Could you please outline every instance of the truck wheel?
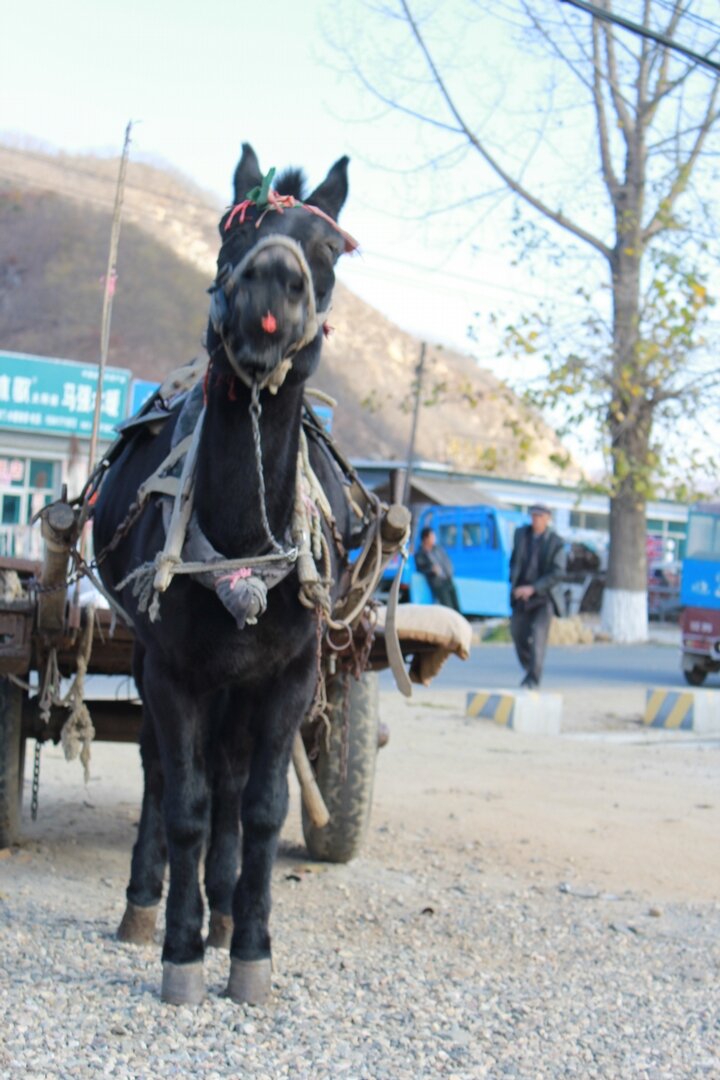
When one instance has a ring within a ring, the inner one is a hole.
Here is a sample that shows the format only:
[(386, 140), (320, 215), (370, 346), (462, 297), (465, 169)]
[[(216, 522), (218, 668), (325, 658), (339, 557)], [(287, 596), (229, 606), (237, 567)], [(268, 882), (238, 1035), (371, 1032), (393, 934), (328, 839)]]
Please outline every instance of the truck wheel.
[(22, 714), (23, 690), (7, 678), (0, 678), (0, 848), (6, 848), (16, 841), (19, 832), (20, 806), (22, 791), (22, 773), (24, 741), (22, 737)]
[[(330, 815), (330, 822), (321, 830), (313, 825), (303, 805), (302, 814), (302, 828), (308, 851), (313, 858), (334, 863), (346, 863), (358, 854), (367, 831), (372, 801), (378, 745), (379, 713), (379, 684), (377, 672), (365, 672), (359, 680), (339, 675), (327, 679), (327, 697), (331, 706), (331, 723), (328, 739), (321, 732), (319, 752), (313, 764), (317, 782)], [(343, 776), (344, 743), (347, 759), (346, 768)], [(346, 692), (350, 696), (346, 704)]]
[(706, 669), (696, 665), (692, 668), (683, 672), (686, 682), (692, 686), (701, 686), (705, 681), (708, 673)]

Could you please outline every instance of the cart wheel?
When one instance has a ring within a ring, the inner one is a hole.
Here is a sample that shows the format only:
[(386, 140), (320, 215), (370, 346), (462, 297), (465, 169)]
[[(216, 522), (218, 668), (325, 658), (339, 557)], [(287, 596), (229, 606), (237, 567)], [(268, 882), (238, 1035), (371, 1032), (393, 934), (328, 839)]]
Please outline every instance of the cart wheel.
[[(303, 806), (302, 815), (303, 834), (309, 853), (313, 858), (334, 863), (347, 863), (359, 853), (368, 825), (372, 800), (378, 744), (379, 712), (379, 683), (377, 673), (365, 672), (359, 680), (337, 676), (327, 679), (327, 700), (334, 706), (328, 742), (321, 736), (318, 756), (313, 765), (318, 785), (330, 815), (330, 822), (323, 828), (314, 827)], [(345, 734), (345, 690), (349, 693), (349, 723)], [(342, 773), (343, 743), (346, 739), (347, 765), (345, 778)]]
[(706, 669), (697, 665), (692, 668), (683, 672), (686, 682), (692, 686), (701, 686), (705, 681), (708, 673)]
[(21, 688), (6, 678), (0, 678), (0, 848), (9, 847), (17, 838), (19, 830), (20, 808), (22, 793), (22, 769), (24, 761), (24, 741), (22, 737), (22, 714), (23, 692)]

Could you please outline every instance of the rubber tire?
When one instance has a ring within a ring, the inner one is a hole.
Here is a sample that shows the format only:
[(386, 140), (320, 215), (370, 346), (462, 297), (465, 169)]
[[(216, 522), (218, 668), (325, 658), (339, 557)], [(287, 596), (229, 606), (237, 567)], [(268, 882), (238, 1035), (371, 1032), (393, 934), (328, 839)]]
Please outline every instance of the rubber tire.
[(327, 680), (327, 694), (329, 702), (336, 706), (331, 713), (332, 720), (328, 745), (322, 736), (318, 756), (312, 764), (320, 790), (330, 815), (330, 822), (321, 830), (312, 824), (303, 805), (302, 812), (302, 829), (309, 855), (317, 860), (334, 863), (347, 863), (358, 855), (367, 832), (372, 802), (378, 746), (379, 712), (379, 680), (376, 672), (365, 672), (359, 680), (349, 677), (349, 714), (346, 778), (341, 775), (343, 740), (345, 679), (340, 675)]
[(686, 681), (689, 685), (697, 687), (702, 685), (705, 681), (708, 673), (707, 670), (698, 666), (695, 666), (691, 669), (683, 672)]
[(23, 755), (22, 722), (23, 690), (6, 678), (0, 678), (0, 848), (7, 848), (17, 840), (19, 834)]

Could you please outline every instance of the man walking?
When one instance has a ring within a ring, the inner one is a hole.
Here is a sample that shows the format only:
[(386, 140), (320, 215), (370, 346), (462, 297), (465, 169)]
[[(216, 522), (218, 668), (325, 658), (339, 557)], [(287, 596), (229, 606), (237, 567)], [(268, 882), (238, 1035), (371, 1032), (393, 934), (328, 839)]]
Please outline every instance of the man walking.
[(436, 536), (434, 531), (431, 527), (427, 526), (421, 530), (420, 538), (421, 542), (415, 554), (415, 562), (417, 571), (425, 576), (430, 586), (431, 591), (436, 602), (459, 611), (459, 604), (455, 585), (453, 579), (453, 568), (449, 557), (445, 551), (436, 544)]
[(550, 528), (551, 512), (547, 506), (538, 504), (530, 507), (531, 525), (521, 526), (516, 530), (510, 564), (511, 606), (511, 633), (519, 661), (526, 673), (520, 685), (530, 690), (540, 685), (547, 641), (554, 604), (550, 591), (562, 576), (565, 568), (564, 543), (560, 536)]

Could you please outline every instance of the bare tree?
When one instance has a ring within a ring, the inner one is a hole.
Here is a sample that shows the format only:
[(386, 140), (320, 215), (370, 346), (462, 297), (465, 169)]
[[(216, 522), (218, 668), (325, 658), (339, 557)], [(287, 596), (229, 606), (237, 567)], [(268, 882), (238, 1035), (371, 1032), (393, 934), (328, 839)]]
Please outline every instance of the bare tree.
[[(707, 20), (689, 14), (687, 0), (625, 0), (622, 13), (652, 35), (635, 34), (553, 0), (497, 0), (506, 18), (523, 27), (575, 84), (575, 101), (586, 105), (588, 145), (596, 154), (593, 182), (598, 185), (590, 201), (571, 175), (562, 196), (533, 185), (527, 156), (521, 162), (514, 139), (504, 143), (491, 133), (487, 117), (477, 120), (477, 106), (453, 68), (452, 54), (442, 49), (432, 31), (432, 13), (420, 14), (419, 0), (367, 5), (372, 18), (390, 20), (405, 33), (406, 47), (387, 68), (376, 55), (364, 65), (356, 57), (368, 55), (356, 45), (351, 54), (352, 70), (377, 102), (443, 142), (450, 158), (462, 146), (474, 154), (483, 175), (494, 174), (535, 220), (543, 219), (604, 267), (605, 295), (612, 297), (605, 318), (599, 293), (586, 295), (595, 347), (584, 357), (575, 349), (549, 353), (550, 377), (545, 387), (545, 402), (576, 394), (600, 416), (606, 433), (610, 470), (610, 557), (603, 613), (605, 625), (617, 641), (643, 640), (647, 634), (646, 582), (646, 505), (662, 463), (656, 424), (681, 416), (719, 384), (717, 367), (691, 363), (701, 346), (700, 325), (711, 301), (702, 272), (702, 230), (709, 231), (699, 193), (690, 186), (717, 147), (719, 82), (705, 67), (667, 45), (686, 32), (706, 55), (716, 48), (719, 35)], [(414, 79), (401, 92), (396, 81), (399, 64), (416, 63)], [(455, 4), (452, 17), (470, 19), (481, 10), (469, 0), (462, 11)], [(554, 105), (532, 101), (536, 117), (549, 117)], [(614, 0), (596, 0), (595, 7), (612, 16)], [(436, 9), (449, 29), (447, 4)], [(458, 23), (450, 32), (464, 32)]]

